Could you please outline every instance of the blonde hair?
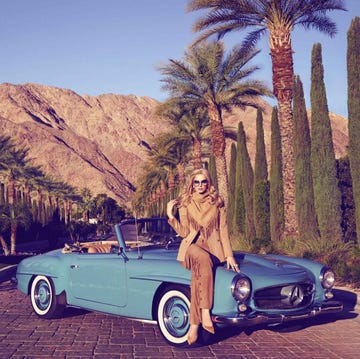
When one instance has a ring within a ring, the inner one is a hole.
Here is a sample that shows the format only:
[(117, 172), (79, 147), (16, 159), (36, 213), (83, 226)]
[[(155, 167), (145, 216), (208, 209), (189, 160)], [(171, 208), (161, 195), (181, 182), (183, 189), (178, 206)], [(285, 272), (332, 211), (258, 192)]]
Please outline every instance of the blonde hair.
[(208, 188), (207, 192), (209, 197), (210, 203), (215, 204), (219, 207), (222, 207), (224, 204), (223, 199), (219, 195), (213, 184), (212, 178), (211, 177), (209, 171), (203, 168), (195, 169), (190, 175), (188, 179), (183, 192), (179, 196), (176, 200), (178, 207), (185, 206), (190, 203), (191, 197), (194, 191), (194, 184), (193, 186), (194, 178), (198, 175), (203, 175), (207, 179), (208, 183)]

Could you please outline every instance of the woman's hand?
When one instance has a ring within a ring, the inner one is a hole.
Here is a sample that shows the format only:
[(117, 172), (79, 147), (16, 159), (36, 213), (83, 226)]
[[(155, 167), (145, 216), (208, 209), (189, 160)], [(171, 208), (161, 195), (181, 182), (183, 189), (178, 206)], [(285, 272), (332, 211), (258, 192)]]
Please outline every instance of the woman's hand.
[(226, 258), (227, 264), (227, 269), (231, 269), (237, 272), (238, 274), (240, 271), (240, 269), (238, 265), (233, 256), (230, 256)]
[(173, 213), (173, 209), (177, 202), (176, 199), (172, 199), (174, 200), (170, 200), (167, 204), (167, 215), (169, 219), (170, 219), (174, 218)]

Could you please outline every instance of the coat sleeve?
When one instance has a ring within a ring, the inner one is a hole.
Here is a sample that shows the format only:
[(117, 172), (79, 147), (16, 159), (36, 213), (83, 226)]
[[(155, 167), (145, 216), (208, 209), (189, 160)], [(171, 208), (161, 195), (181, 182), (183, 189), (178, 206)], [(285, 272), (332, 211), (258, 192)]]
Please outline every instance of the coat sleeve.
[(175, 217), (168, 220), (168, 222), (170, 225), (176, 232), (179, 236), (183, 238), (187, 237), (190, 232), (189, 223), (187, 215), (187, 210), (184, 206), (179, 208), (179, 213), (180, 221), (178, 221)]
[(228, 231), (227, 220), (226, 210), (225, 207), (223, 207), (219, 209), (220, 213), (220, 238), (224, 252), (225, 257), (229, 257), (233, 256), (233, 251), (232, 249)]

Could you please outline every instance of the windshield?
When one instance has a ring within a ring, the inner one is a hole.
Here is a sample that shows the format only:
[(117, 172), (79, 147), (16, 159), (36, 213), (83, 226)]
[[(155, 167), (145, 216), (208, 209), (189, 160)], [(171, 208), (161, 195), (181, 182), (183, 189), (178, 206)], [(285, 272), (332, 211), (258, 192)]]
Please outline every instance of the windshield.
[(142, 247), (152, 245), (162, 245), (166, 246), (175, 242), (176, 234), (170, 226), (165, 218), (153, 218), (147, 219), (127, 220), (120, 224), (120, 228), (122, 239), (124, 240), (126, 248)]

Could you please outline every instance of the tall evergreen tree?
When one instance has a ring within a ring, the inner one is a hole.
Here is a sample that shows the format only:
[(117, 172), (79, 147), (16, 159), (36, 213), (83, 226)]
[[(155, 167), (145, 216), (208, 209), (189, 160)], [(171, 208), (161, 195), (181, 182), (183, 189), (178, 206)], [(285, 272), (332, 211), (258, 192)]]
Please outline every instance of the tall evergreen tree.
[(234, 209), (233, 222), (232, 227), (235, 233), (244, 234), (245, 232), (245, 208), (243, 188), (242, 175), (242, 170), (240, 158), (241, 158), (241, 144), (240, 146), (241, 138), (240, 131), (242, 127), (239, 123), (237, 135), (236, 156), (236, 162), (235, 191), (234, 196), (235, 200)]
[(272, 111), (271, 124), (271, 154), (270, 177), (270, 228), (271, 240), (274, 242), (281, 240), (285, 221), (284, 220), (284, 203), (283, 186), (281, 144), (280, 131), (277, 108), (275, 106)]
[(249, 154), (247, 148), (246, 140), (246, 136), (242, 122), (240, 122), (239, 127), (239, 156), (241, 171), (241, 175), (243, 192), (245, 208), (245, 235), (247, 240), (252, 242), (256, 236), (254, 222), (253, 199), (253, 192), (254, 176)]
[(233, 222), (235, 202), (235, 197), (236, 173), (236, 147), (235, 143), (232, 143), (231, 146), (230, 156), (229, 171), (229, 181), (228, 198), (227, 217), (227, 221), (230, 234), (234, 234)]
[(348, 44), (347, 51), (347, 70), (348, 92), (348, 118), (349, 140), (349, 156), (355, 206), (356, 225), (358, 246), (360, 246), (360, 241), (359, 237), (360, 229), (360, 17), (355, 17), (352, 21), (347, 34), (347, 40)]
[(343, 234), (343, 238), (344, 242), (356, 242), (355, 203), (354, 204), (353, 188), (350, 171), (350, 167), (349, 156), (344, 156), (336, 161), (337, 163), (337, 175), (339, 182), (339, 187), (341, 194), (341, 209), (342, 219), (341, 226)]
[(317, 216), (320, 234), (324, 239), (338, 241), (342, 241), (341, 220), (341, 215), (340, 208), (341, 202), (340, 193), (336, 176), (336, 166), (334, 150), (332, 139), (332, 133), (328, 108), (324, 80), (324, 72), (322, 60), (322, 51), (321, 44), (318, 43), (313, 45), (311, 64), (311, 93), (310, 91), (312, 113), (311, 136), (312, 141), (311, 150), (311, 166), (314, 188), (315, 207)]
[(254, 171), (254, 221), (256, 236), (257, 239), (264, 241), (270, 241), (270, 228), (269, 193), (268, 173), (266, 155), (264, 138), (263, 119), (262, 111), (258, 108), (257, 112), (256, 123), (256, 149)]
[(318, 237), (318, 232), (315, 208), (314, 203), (314, 194), (311, 167), (311, 141), (309, 125), (302, 83), (299, 76), (295, 76), (293, 92), (294, 96), (293, 101), (294, 131), (294, 146), (295, 168), (295, 188), (296, 210), (299, 227), (299, 234), (301, 238), (313, 239)]

